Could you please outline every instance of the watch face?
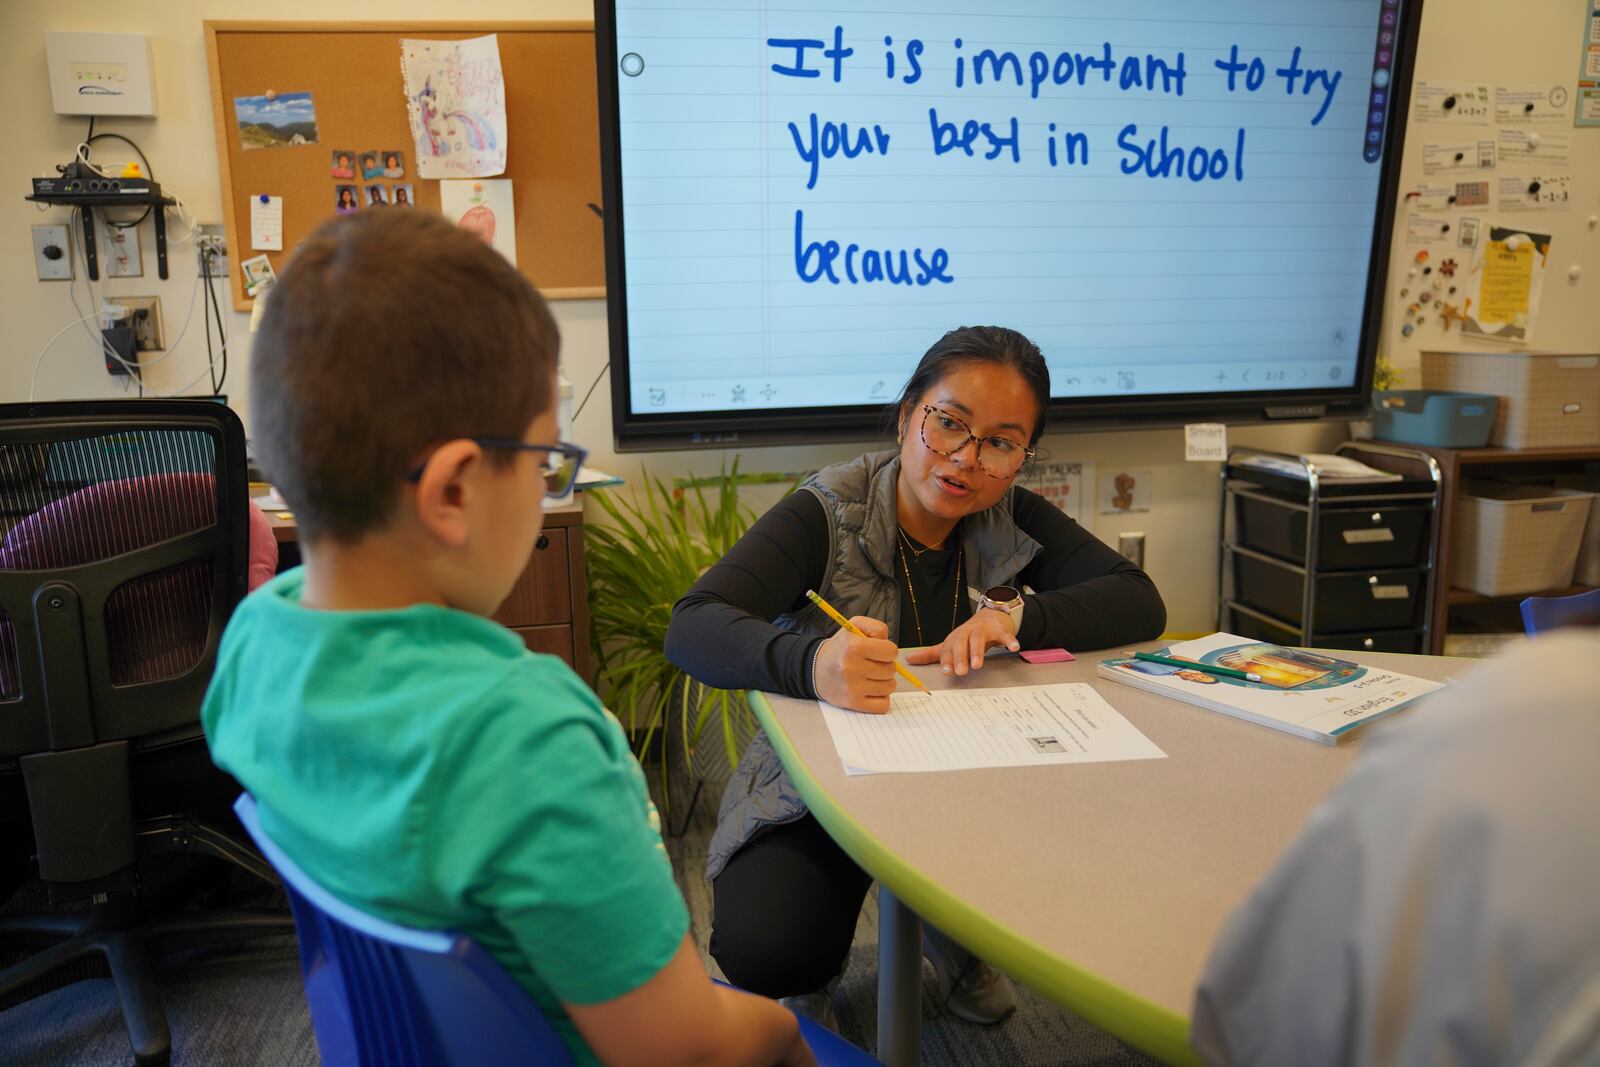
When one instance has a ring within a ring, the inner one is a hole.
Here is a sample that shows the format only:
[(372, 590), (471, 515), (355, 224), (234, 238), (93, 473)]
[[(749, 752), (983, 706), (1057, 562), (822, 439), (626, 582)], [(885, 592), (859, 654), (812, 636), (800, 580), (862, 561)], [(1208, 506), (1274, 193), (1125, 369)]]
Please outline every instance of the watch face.
[(1020, 599), (1020, 594), (1015, 588), (1008, 586), (996, 586), (987, 590), (984, 595), (987, 600), (1000, 604), (1006, 604)]

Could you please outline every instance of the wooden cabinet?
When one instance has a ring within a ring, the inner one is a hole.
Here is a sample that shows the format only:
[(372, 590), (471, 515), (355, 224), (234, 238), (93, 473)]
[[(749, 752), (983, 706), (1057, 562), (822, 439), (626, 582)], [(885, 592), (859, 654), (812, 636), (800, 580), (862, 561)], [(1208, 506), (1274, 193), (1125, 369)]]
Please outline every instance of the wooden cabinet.
[[(542, 532), (522, 577), (493, 618), (519, 635), (532, 651), (560, 656), (592, 687), (594, 681), (589, 635), (582, 504), (580, 495), (572, 504), (545, 510)], [(266, 514), (286, 563), (297, 563), (298, 527), (289, 513), (271, 512)]]
[[(1427, 446), (1409, 446), (1432, 455), (1439, 466), (1442, 488), (1437, 564), (1441, 580), (1434, 584), (1434, 620), (1428, 652), (1444, 654), (1451, 631), (1461, 634), (1521, 633), (1522, 625), (1517, 607), (1528, 594), (1492, 598), (1452, 586), (1451, 535), (1464, 480), (1475, 478), (1548, 479), (1584, 472), (1600, 461), (1600, 446), (1577, 446), (1529, 449), (1480, 448), (1476, 449), (1450, 449)], [(1541, 591), (1540, 595), (1569, 595), (1586, 591), (1590, 586), (1574, 585), (1561, 589)], [(1453, 652), (1469, 653), (1477, 650), (1458, 640), (1450, 644)]]
[(584, 555), (582, 497), (570, 505), (545, 511), (543, 530), (525, 571), (494, 618), (520, 636), (530, 649), (562, 657), (587, 683), (593, 684), (587, 608), (587, 582)]

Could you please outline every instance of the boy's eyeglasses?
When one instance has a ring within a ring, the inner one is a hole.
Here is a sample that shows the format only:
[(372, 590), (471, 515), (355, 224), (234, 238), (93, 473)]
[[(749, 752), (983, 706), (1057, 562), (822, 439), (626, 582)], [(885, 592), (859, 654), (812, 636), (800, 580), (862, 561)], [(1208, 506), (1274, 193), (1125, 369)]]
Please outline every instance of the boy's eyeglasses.
[[(546, 498), (559, 498), (565, 496), (575, 483), (582, 464), (587, 456), (587, 450), (575, 444), (564, 442), (553, 444), (531, 444), (517, 440), (488, 437), (468, 437), (482, 448), (545, 453), (545, 461), (541, 466)], [(413, 482), (420, 480), (427, 460), (425, 460), (407, 473), (407, 480)]]
[(921, 439), (929, 450), (942, 455), (953, 456), (964, 449), (969, 442), (976, 441), (975, 461), (980, 470), (991, 477), (1002, 480), (1014, 477), (1027, 459), (1034, 455), (1035, 450), (1016, 440), (997, 435), (980, 438), (973, 434), (969, 425), (959, 418), (932, 405), (922, 404), (924, 414), (920, 432)]

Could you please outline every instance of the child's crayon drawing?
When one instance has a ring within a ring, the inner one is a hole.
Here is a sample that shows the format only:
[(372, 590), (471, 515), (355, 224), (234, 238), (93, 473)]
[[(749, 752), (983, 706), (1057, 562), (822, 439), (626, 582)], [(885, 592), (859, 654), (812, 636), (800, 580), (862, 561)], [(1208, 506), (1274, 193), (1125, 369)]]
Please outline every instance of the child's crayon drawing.
[(442, 179), (493, 176), (504, 172), (506, 163), (506, 131), (504, 86), (496, 35), (458, 41), (402, 39), (402, 67), (415, 152), (417, 177)]

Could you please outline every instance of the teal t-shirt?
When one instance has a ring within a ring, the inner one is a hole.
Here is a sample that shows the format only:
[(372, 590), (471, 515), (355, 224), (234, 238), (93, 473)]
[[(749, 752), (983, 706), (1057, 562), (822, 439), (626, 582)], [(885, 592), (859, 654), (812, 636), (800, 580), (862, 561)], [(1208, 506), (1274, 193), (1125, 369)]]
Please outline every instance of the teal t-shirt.
[(434, 604), (371, 612), (330, 612), (302, 608), (303, 571), (293, 570), (272, 580), (243, 601), (227, 628), (201, 716), (214, 760), (256, 797), (264, 830), (321, 886), (354, 906), (407, 926), (463, 931), (493, 954), (553, 1021), (580, 1063), (597, 1062), (558, 1003), (602, 1003), (643, 985), (673, 957), (687, 929), (687, 914), (660, 837), (659, 821), (620, 725), (562, 660), (529, 652), (517, 636), (489, 620)]

